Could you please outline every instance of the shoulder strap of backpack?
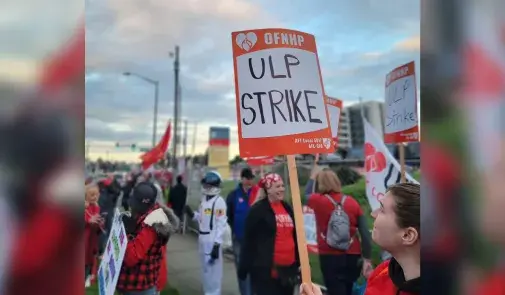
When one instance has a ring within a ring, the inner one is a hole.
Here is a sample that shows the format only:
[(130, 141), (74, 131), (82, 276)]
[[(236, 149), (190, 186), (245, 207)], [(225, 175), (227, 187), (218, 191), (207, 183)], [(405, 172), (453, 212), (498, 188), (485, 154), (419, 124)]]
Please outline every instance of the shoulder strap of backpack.
[(347, 198), (347, 195), (343, 195), (340, 203), (343, 208), (343, 206)]
[(335, 208), (337, 208), (339, 204), (329, 195), (328, 194), (324, 194), (325, 197), (333, 203), (331, 204), (333, 204)]

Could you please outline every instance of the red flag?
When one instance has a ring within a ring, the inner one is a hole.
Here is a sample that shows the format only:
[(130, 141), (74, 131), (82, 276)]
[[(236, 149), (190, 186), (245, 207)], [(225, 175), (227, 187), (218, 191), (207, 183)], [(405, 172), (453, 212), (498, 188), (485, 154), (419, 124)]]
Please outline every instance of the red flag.
[(259, 157), (250, 157), (245, 159), (248, 165), (251, 166), (255, 166), (272, 165), (274, 162), (274, 157), (270, 157), (263, 156)]
[(171, 122), (169, 122), (169, 123), (166, 130), (164, 135), (160, 141), (154, 148), (140, 156), (142, 160), (142, 167), (144, 170), (161, 160), (165, 154), (168, 148), (170, 140), (171, 134)]
[[(156, 164), (162, 157), (162, 156), (160, 157), (156, 150), (151, 150), (151, 151), (146, 154), (146, 155), (142, 160), (142, 169), (145, 170), (147, 169), (154, 164)], [(149, 153), (152, 152), (154, 153)]]
[[(75, 34), (67, 45), (60, 50), (55, 56), (51, 58), (45, 66), (44, 72), (41, 81), (42, 89), (49, 92), (55, 91), (63, 85), (74, 79), (82, 79), (85, 69), (85, 28), (83, 23), (78, 28)], [(53, 96), (49, 96), (50, 99)]]

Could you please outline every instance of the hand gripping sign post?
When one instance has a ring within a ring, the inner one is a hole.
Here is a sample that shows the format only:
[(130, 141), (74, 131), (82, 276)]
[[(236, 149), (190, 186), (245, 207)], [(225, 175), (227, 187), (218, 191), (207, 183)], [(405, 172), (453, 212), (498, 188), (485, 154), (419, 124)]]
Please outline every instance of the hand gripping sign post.
[(415, 142), (419, 140), (419, 129), (417, 111), (417, 93), (415, 69), (415, 64), (413, 61), (409, 63), (396, 68), (386, 75), (385, 92), (385, 102), (386, 106), (385, 117), (385, 128), (384, 143), (398, 143), (401, 171), (401, 182), (406, 182), (405, 173), (405, 155), (404, 142)]
[(302, 153), (308, 154), (327, 153), (334, 150), (325, 102), (325, 97), (314, 36), (306, 33), (283, 29), (258, 29), (232, 33), (232, 42), (237, 104), (237, 118), (239, 138), (239, 148), (241, 157), (268, 156), (287, 155), (290, 182), (302, 273), (302, 280), (307, 283), (311, 281), (298, 179), (294, 155)]

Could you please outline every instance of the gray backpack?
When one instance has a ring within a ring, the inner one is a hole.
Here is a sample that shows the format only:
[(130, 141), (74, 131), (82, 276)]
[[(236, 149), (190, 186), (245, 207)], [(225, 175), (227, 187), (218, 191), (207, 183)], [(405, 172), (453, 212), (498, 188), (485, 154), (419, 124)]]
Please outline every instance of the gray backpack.
[(347, 198), (344, 194), (340, 203), (335, 201), (331, 196), (325, 195), (326, 198), (332, 202), (335, 208), (331, 215), (329, 220), (328, 225), (327, 231), (325, 239), (327, 244), (332, 248), (343, 251), (347, 251), (352, 243), (353, 239), (350, 234), (351, 225), (350, 224), (350, 220), (348, 215), (343, 209), (344, 204)]

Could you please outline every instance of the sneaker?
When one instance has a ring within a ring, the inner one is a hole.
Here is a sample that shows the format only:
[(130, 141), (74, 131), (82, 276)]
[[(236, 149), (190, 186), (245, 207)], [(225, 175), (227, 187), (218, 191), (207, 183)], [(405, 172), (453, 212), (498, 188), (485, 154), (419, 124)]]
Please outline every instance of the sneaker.
[(87, 288), (91, 286), (91, 276), (88, 276), (85, 281), (85, 288)]

